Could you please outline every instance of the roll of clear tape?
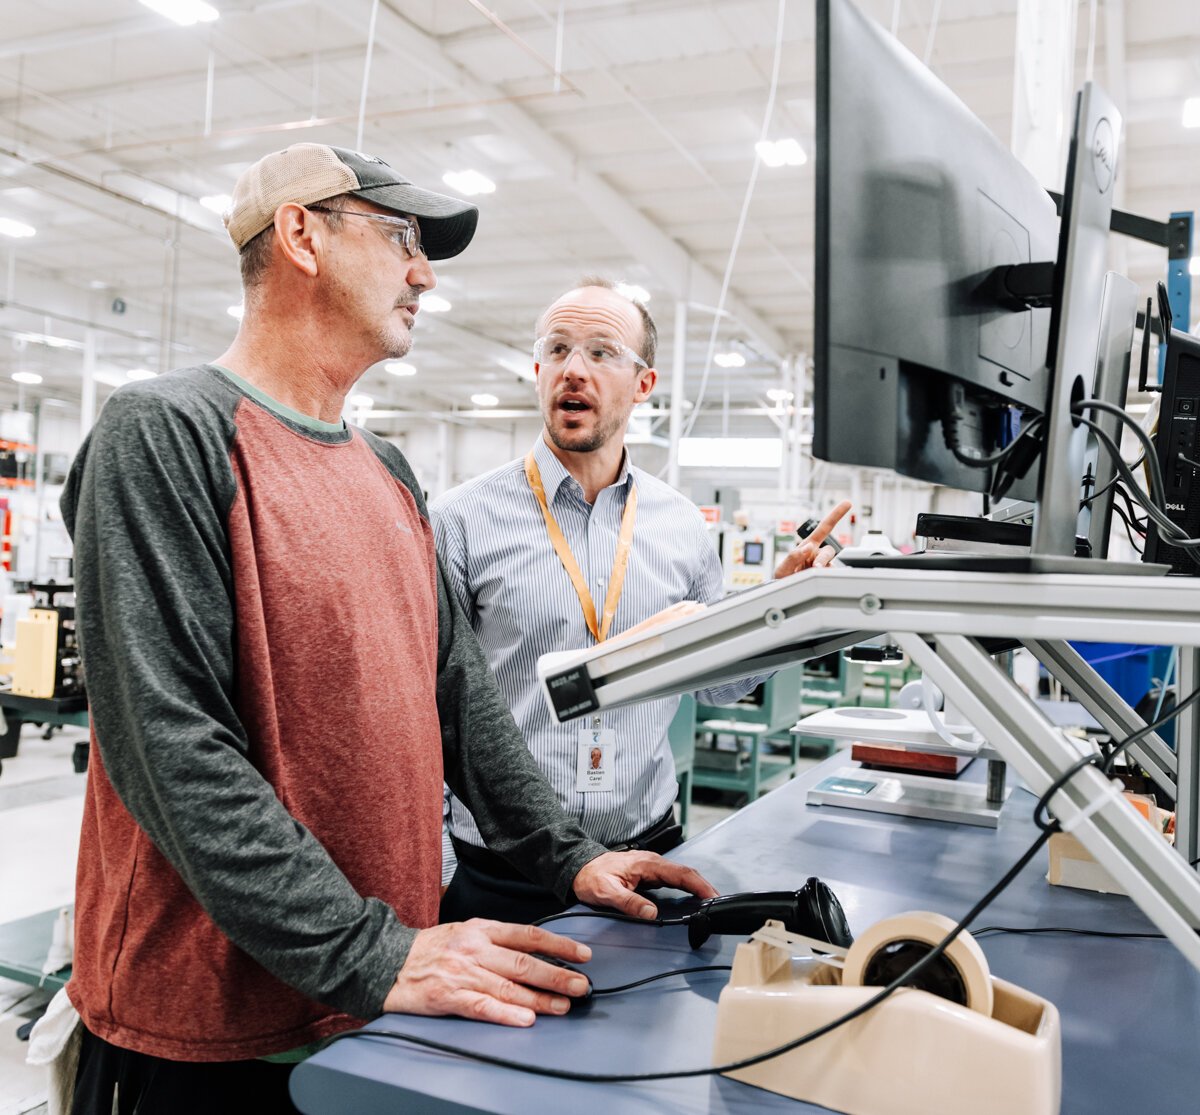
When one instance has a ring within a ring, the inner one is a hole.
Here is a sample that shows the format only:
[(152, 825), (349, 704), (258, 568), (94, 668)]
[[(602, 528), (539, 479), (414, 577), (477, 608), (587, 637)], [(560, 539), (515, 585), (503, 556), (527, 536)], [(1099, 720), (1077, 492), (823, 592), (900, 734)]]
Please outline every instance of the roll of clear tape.
[[(914, 911), (886, 918), (874, 924), (857, 937), (847, 954), (842, 973), (842, 983), (846, 986), (866, 986), (865, 975), (872, 961), (880, 951), (891, 945), (909, 941), (936, 947), (953, 929), (956, 923), (944, 915), (922, 911)], [(993, 1009), (993, 990), (986, 958), (976, 941), (965, 931), (951, 942), (942, 958), (953, 966), (963, 984), (968, 1008), (990, 1017)]]

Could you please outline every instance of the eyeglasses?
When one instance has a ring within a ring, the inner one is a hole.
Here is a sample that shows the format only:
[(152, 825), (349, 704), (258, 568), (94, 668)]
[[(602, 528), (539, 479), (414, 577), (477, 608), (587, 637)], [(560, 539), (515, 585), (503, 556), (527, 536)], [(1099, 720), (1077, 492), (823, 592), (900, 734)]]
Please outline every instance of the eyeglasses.
[(630, 348), (614, 338), (604, 337), (594, 337), (576, 344), (567, 336), (552, 334), (538, 339), (534, 347), (534, 358), (537, 363), (553, 369), (567, 365), (574, 353), (579, 350), (588, 365), (595, 369), (612, 369), (630, 362), (643, 368), (648, 368), (646, 361)]
[(407, 218), (372, 213), (356, 210), (338, 209), (316, 205), (307, 205), (308, 210), (326, 213), (337, 213), (343, 216), (349, 216), (372, 220), (390, 227), (388, 236), (395, 244), (403, 249), (411, 259), (423, 253), (419, 227), (415, 222)]

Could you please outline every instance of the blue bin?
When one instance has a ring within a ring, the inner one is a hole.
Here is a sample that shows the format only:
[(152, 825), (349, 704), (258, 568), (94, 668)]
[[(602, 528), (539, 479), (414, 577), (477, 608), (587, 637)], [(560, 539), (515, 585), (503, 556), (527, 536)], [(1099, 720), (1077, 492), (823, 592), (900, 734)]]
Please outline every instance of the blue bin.
[(1071, 645), (1130, 706), (1136, 706), (1151, 689), (1152, 666), (1156, 653), (1164, 648), (1142, 645), (1112, 643), (1072, 642)]

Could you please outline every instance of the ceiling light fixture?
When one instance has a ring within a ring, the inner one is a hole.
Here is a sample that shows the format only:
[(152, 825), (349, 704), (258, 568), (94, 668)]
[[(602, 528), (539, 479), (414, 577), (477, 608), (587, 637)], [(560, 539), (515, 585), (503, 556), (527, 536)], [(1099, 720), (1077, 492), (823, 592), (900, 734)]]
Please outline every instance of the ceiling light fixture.
[(494, 193), (496, 186), (494, 182), (481, 173), (472, 169), (460, 171), (451, 171), (443, 174), (443, 182), (458, 192), (466, 196), (471, 196)]
[(11, 218), (0, 217), (0, 234), (13, 238), (28, 238), (36, 235), (36, 228), (25, 223)]
[(123, 386), (128, 382), (125, 376), (118, 371), (107, 369), (97, 369), (93, 374), (94, 380), (98, 382), (115, 388)]
[(436, 294), (426, 294), (421, 296), (419, 304), (422, 311), (429, 313), (436, 313), (447, 312), (452, 308), (452, 304), (446, 299)]
[(774, 141), (764, 140), (755, 143), (755, 151), (766, 166), (773, 168), (804, 165), (807, 161), (807, 154), (797, 140), (789, 138)]
[(488, 393), (480, 393), (471, 395), (471, 402), (477, 406), (488, 408), (497, 406), (499, 402), (498, 396)]
[(384, 367), (387, 372), (398, 377), (403, 377), (414, 376), (418, 373), (416, 367), (408, 363), (396, 360), (385, 361)]
[(82, 350), (84, 347), (83, 343), (58, 336), (41, 333), (24, 332), (14, 334), (14, 339), (20, 344), (38, 344), (53, 348)]
[(1185, 100), (1183, 109), (1182, 122), (1184, 128), (1200, 128), (1200, 97), (1192, 97)]
[(646, 303), (650, 300), (651, 296), (650, 292), (645, 288), (636, 284), (618, 283), (616, 289), (618, 293), (634, 301), (642, 303)]
[(741, 353), (733, 351), (723, 353), (719, 353), (714, 356), (714, 363), (723, 368), (731, 368), (744, 367), (746, 363), (745, 357)]
[(347, 401), (351, 407), (362, 410), (371, 409), (374, 405), (374, 400), (371, 396), (364, 394), (353, 394), (348, 397)]
[(791, 391), (780, 388), (774, 388), (766, 391), (767, 398), (772, 401), (778, 403), (788, 402), (794, 400), (794, 395)]
[(125, 374), (127, 379), (131, 381), (139, 381), (146, 380), (157, 377), (158, 373), (148, 368), (142, 367), (127, 370)]
[(18, 371), (11, 374), (11, 379), (20, 384), (35, 385), (43, 383), (43, 377), (37, 373), (22, 371)]
[(239, 321), (243, 320), (244, 312), (244, 305), (240, 304), (232, 305), (227, 308), (227, 314)]
[(190, 26), (197, 23), (212, 22), (219, 18), (219, 11), (201, 0), (140, 0), (143, 5), (183, 26)]
[(200, 205), (219, 216), (223, 216), (232, 208), (232, 196), (225, 194), (203, 196), (199, 200)]

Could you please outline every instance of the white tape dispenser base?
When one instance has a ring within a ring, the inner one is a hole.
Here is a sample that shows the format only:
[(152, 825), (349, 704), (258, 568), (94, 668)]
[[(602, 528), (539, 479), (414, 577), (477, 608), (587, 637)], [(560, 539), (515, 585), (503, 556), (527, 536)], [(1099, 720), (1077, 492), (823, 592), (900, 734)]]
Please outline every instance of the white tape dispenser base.
[[(1052, 1003), (990, 974), (981, 949), (964, 933), (953, 942), (943, 961), (935, 964), (926, 985), (938, 991), (902, 988), (863, 1016), (806, 1045), (755, 1066), (726, 1075), (749, 1084), (850, 1115), (1059, 1115), (1061, 1094), (1061, 1039), (1059, 1013)], [(737, 949), (730, 981), (721, 994), (713, 1056), (716, 1064), (740, 1060), (783, 1044), (832, 1021), (865, 1002), (943, 938), (955, 923), (939, 914), (917, 912), (884, 919), (860, 935), (840, 963), (806, 955), (775, 921)]]

